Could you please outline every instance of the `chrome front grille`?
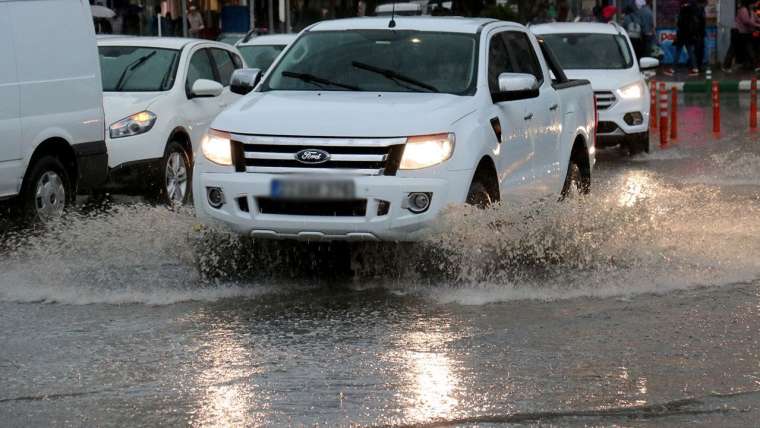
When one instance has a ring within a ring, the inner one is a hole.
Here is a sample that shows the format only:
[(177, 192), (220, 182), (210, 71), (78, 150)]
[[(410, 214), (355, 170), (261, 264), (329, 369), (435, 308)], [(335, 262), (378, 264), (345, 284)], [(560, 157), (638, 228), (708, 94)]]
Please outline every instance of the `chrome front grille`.
[[(233, 134), (233, 155), (237, 171), (253, 173), (331, 173), (361, 175), (395, 175), (399, 165), (405, 142), (405, 138), (339, 138), (260, 136), (241, 135)], [(305, 163), (296, 159), (296, 154), (304, 150), (314, 150), (323, 151), (329, 154), (329, 159), (321, 163)]]
[(606, 110), (612, 107), (617, 101), (616, 97), (613, 92), (609, 91), (598, 91), (594, 93), (595, 95), (597, 107), (598, 110)]

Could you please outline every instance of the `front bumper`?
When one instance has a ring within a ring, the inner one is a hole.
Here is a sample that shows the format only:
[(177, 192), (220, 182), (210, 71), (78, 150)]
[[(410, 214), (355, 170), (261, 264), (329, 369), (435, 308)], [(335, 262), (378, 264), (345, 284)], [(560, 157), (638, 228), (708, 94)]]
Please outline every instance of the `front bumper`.
[[(447, 172), (447, 179), (429, 178), (408, 178), (393, 176), (352, 176), (355, 183), (356, 198), (366, 200), (366, 213), (362, 216), (331, 216), (266, 214), (261, 212), (256, 199), (269, 197), (272, 178), (283, 178), (284, 175), (253, 173), (195, 173), (193, 186), (196, 214), (199, 218), (219, 222), (240, 234), (266, 238), (295, 239), (313, 241), (347, 240), (360, 241), (382, 240), (387, 241), (411, 241), (419, 239), (434, 221), (442, 209), (448, 205), (464, 203), (473, 171)], [(431, 206), (424, 213), (416, 214), (401, 206), (407, 195), (413, 192), (432, 192)], [(210, 206), (206, 195), (207, 187), (220, 187), (225, 194), (225, 203), (219, 210)], [(382, 215), (379, 207), (383, 200), (390, 203), (387, 214)], [(247, 211), (240, 206), (241, 199), (247, 204)]]
[[(618, 95), (614, 104), (607, 109), (598, 111), (600, 127), (597, 132), (597, 144), (601, 147), (615, 145), (626, 142), (629, 136), (635, 136), (647, 132), (648, 130), (650, 118), (650, 109), (648, 92), (645, 92), (640, 99), (628, 100), (622, 98)], [(630, 113), (640, 113), (643, 121), (637, 125), (630, 125), (625, 120), (625, 116)]]

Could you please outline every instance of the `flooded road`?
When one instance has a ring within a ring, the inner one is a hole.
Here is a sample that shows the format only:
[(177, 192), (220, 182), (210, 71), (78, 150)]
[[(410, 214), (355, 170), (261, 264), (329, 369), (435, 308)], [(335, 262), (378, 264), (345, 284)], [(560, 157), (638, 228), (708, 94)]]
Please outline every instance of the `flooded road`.
[(705, 96), (683, 99), (679, 142), (668, 149), (629, 159), (612, 150), (600, 152), (592, 196), (562, 204), (549, 201), (528, 208), (501, 207), (484, 211), (452, 207), (427, 241), (412, 245), (312, 246), (258, 243), (198, 228), (191, 212), (176, 213), (123, 199), (71, 216), (68, 223), (42, 233), (7, 228), (0, 241), (0, 425), (119, 426), (192, 425), (215, 426), (295, 425), (360, 426), (535, 424), (649, 426), (753, 426), (760, 418), (760, 140), (746, 131), (747, 96), (724, 95), (724, 134), (713, 137)]

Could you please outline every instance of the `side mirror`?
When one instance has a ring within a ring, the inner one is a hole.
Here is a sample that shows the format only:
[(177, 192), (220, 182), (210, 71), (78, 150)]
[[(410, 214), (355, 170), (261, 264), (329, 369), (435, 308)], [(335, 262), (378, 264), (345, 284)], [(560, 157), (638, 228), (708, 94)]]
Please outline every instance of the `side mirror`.
[(642, 57), (639, 62), (640, 68), (642, 71), (645, 70), (650, 70), (658, 67), (660, 63), (658, 59), (650, 57)]
[(218, 82), (206, 79), (197, 79), (192, 85), (190, 93), (193, 98), (198, 97), (216, 97), (222, 94), (224, 87)]
[(231, 84), (230, 88), (231, 92), (238, 94), (245, 95), (249, 93), (254, 89), (261, 79), (262, 75), (261, 71), (258, 69), (238, 69), (233, 72), (231, 79)]
[(539, 84), (534, 75), (522, 73), (501, 73), (498, 77), (498, 81), (499, 91), (491, 95), (495, 103), (496, 102), (510, 101), (534, 98), (539, 95)]

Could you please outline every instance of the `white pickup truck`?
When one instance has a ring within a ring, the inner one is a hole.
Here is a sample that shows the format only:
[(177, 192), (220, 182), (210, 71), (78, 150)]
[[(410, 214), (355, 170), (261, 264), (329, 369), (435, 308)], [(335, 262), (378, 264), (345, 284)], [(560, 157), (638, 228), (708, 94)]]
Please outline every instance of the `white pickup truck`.
[(237, 70), (230, 89), (246, 95), (217, 117), (196, 152), (193, 183), (197, 216), (223, 223), (236, 232), (256, 237), (310, 240), (417, 240), (447, 205), (468, 203), (483, 206), (498, 201), (512, 205), (589, 189), (594, 162), (595, 112), (593, 93), (588, 81), (567, 79), (551, 53), (525, 27), (518, 24), (487, 19), (398, 17), (349, 19), (320, 22), (304, 30), (262, 78), (258, 70)]

